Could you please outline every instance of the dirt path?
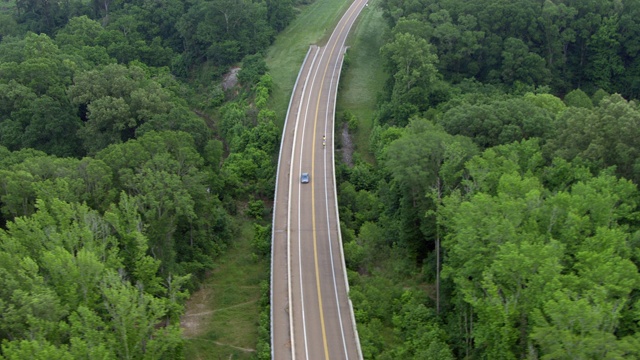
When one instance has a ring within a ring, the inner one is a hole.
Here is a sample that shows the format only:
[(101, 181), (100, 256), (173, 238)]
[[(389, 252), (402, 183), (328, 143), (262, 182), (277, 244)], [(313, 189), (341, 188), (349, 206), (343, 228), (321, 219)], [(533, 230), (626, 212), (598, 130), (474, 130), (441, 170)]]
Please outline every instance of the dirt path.
[(239, 350), (245, 352), (253, 352), (257, 351), (255, 349), (247, 348), (240, 347), (215, 341), (209, 339), (201, 338), (193, 338), (191, 339), (197, 340), (210, 342), (215, 344), (219, 346), (231, 347), (231, 348)]
[(257, 299), (250, 301), (223, 308), (216, 309), (203, 312), (195, 313), (187, 313), (183, 316), (183, 321), (180, 322), (182, 326), (182, 322), (186, 320), (184, 318), (188, 317), (197, 316), (209, 315), (219, 311), (223, 311), (225, 310), (243, 306), (254, 303), (259, 300)]
[(255, 351), (259, 332), (257, 321), (260, 315), (260, 306), (268, 271), (268, 259), (255, 259), (252, 255), (253, 223), (249, 219), (239, 218), (237, 239), (222, 256), (215, 259), (215, 265), (210, 271), (198, 290), (193, 292), (185, 305), (185, 312), (181, 318), (182, 335), (185, 342), (185, 358), (190, 359), (251, 359)]

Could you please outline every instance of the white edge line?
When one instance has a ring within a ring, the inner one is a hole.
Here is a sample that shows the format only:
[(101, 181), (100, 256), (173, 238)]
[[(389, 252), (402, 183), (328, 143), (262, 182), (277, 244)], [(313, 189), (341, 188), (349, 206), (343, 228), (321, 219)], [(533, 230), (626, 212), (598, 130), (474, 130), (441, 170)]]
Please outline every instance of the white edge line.
[[(292, 259), (290, 250), (291, 238), (290, 222), (291, 206), (291, 197), (293, 182), (293, 172), (295, 153), (300, 117), (302, 113), (304, 100), (307, 86), (315, 63), (318, 56), (319, 50), (316, 50), (312, 61), (309, 67), (309, 71), (304, 82), (302, 93), (300, 97), (300, 103), (295, 123), (290, 164), (289, 191), (287, 216), (288, 220), (288, 257), (287, 261), (289, 272), (288, 278), (289, 294), (289, 304), (290, 310), (289, 315), (291, 334), (292, 359), (295, 360), (296, 356), (294, 322), (293, 320), (294, 314), (292, 302), (293, 297), (292, 293), (291, 274), (291, 263)], [(304, 290), (302, 285), (301, 254), (300, 209), (301, 189), (298, 183), (299, 190), (298, 193), (298, 213), (297, 217), (298, 221), (298, 232), (297, 236), (298, 242), (298, 261), (299, 267), (298, 271), (300, 292), (301, 314), (302, 318), (305, 359), (309, 359), (308, 350), (308, 345), (306, 331), (306, 327), (304, 297)], [(302, 164), (302, 155), (304, 147), (304, 134), (307, 122), (306, 120), (309, 104), (308, 96), (306, 107), (304, 111), (304, 123), (303, 123), (298, 174), (301, 172)], [(313, 89), (313, 79), (311, 86)]]
[[(329, 245), (332, 276), (336, 306), (338, 314), (338, 320), (340, 325), (340, 329), (345, 359), (349, 359), (341, 311), (336, 276), (334, 261), (334, 256), (331, 235), (329, 211), (329, 206), (326, 206), (326, 218), (328, 234), (327, 234)], [(339, 53), (337, 57), (332, 70), (329, 91), (329, 95), (333, 94), (337, 94), (337, 88), (339, 81), (339, 77), (335, 79), (337, 69), (342, 67), (342, 55)], [(325, 147), (323, 156), (324, 164), (324, 174), (325, 180), (324, 184), (325, 198), (325, 204), (328, 205), (328, 192), (326, 180), (327, 176), (326, 168), (327, 164), (327, 158), (326, 149)], [(325, 110), (325, 124), (323, 132), (326, 134), (329, 114), (330, 102), (327, 102)], [(335, 128), (335, 107), (334, 105), (332, 127)], [(344, 41), (340, 46), (339, 52), (343, 51)], [(340, 225), (338, 220), (337, 226), (338, 226), (337, 232), (340, 232)], [(343, 267), (346, 272), (346, 267), (343, 260)], [(332, 180), (335, 184), (335, 175)], [(335, 95), (333, 97), (334, 103), (336, 99)], [(349, 14), (350, 9), (348, 9), (346, 14)], [(333, 144), (331, 150), (333, 155)], [(332, 155), (333, 166), (335, 166)], [(332, 145), (334, 140), (332, 135)], [(338, 195), (334, 192), (334, 197)], [(346, 22), (348, 23), (349, 19), (347, 18)], [(348, 290), (346, 294), (348, 299)]]
[[(338, 238), (340, 245), (340, 251), (342, 259), (342, 263), (345, 264), (344, 271), (344, 278), (350, 310), (350, 314), (356, 342), (359, 359), (363, 359), (362, 352), (353, 310), (352, 302), (349, 297), (349, 287), (346, 264), (344, 260), (343, 244), (341, 234), (341, 228), (338, 208), (337, 191), (337, 187), (335, 173), (334, 140), (331, 144), (332, 148), (332, 158), (334, 162), (333, 170), (335, 201), (335, 207), (338, 230)], [(275, 225), (277, 191), (281, 157), (289, 114), (300, 76), (303, 70), (309, 54), (314, 44), (309, 49), (302, 64), (295, 83), (284, 123), (276, 177), (276, 185), (273, 209), (274, 207), (272, 224)], [(272, 360), (274, 357), (273, 328), (273, 285), (271, 287), (271, 352)], [(271, 284), (273, 284), (273, 257), (274, 237), (275, 226), (272, 226), (272, 243), (271, 266)], [(334, 121), (332, 140), (335, 134), (335, 112), (337, 93), (337, 89), (334, 95)], [(290, 276), (290, 263), (288, 260), (288, 279), (289, 295), (291, 293)], [(347, 49), (343, 46), (342, 58), (341, 65), (344, 59), (344, 54)], [(342, 67), (340, 65), (338, 75), (338, 81), (339, 83)], [(292, 318), (291, 308), (289, 308), (290, 323)], [(289, 252), (289, 236), (287, 236), (288, 254)], [(292, 339), (292, 356), (295, 357), (293, 350), (293, 336)], [(330, 39), (334, 36), (332, 32)], [(289, 303), (292, 298), (289, 296)], [(361, 9), (360, 10), (357, 15), (359, 16)], [(290, 332), (292, 325), (290, 324)]]
[[(329, 208), (327, 205), (326, 212), (326, 219), (328, 227), (328, 234), (327, 234), (329, 243), (330, 257), (332, 271), (332, 275), (336, 305), (338, 313), (338, 318), (345, 357), (347, 359), (349, 358), (346, 343), (344, 328), (341, 314), (341, 310), (338, 292), (334, 261), (333, 250), (331, 235), (329, 213)], [(326, 171), (327, 158), (325, 150), (324, 158), (325, 172), (325, 179), (327, 174)], [(328, 190), (325, 182), (325, 203), (328, 199)], [(337, 219), (337, 232), (340, 233), (340, 226), (339, 219)], [(346, 272), (346, 267), (343, 260), (343, 272)], [(335, 76), (335, 65), (332, 77)], [(348, 288), (345, 289), (347, 290), (346, 295), (348, 299)], [(334, 161), (332, 155), (330, 161)], [(335, 183), (335, 176), (332, 181)], [(334, 198), (338, 194), (334, 193)], [(335, 113), (334, 115), (334, 123), (335, 121)], [(333, 145), (331, 149), (333, 152)], [(329, 106), (327, 103), (327, 109)], [(326, 127), (326, 120), (325, 125)]]
[[(342, 263), (344, 264), (344, 278), (350, 310), (350, 314), (354, 332), (357, 347), (358, 357), (362, 360), (363, 358), (357, 327), (354, 314), (352, 302), (349, 295), (349, 286), (347, 274), (347, 270), (344, 255), (343, 244), (341, 234), (341, 226), (338, 208), (337, 187), (335, 173), (335, 161), (333, 147), (333, 140), (332, 143), (332, 158), (334, 162), (333, 171), (335, 199), (335, 205), (336, 217), (338, 224), (338, 236), (340, 247), (340, 251), (342, 259)], [(334, 97), (334, 123), (332, 139), (334, 139), (335, 133), (335, 108), (337, 104), (337, 88)], [(346, 47), (343, 47), (341, 65), (344, 60), (344, 55), (346, 52)], [(341, 75), (342, 64), (339, 68), (338, 77), (338, 83)], [(361, 8), (357, 15), (359, 16), (362, 9)]]
[[(301, 312), (303, 328), (303, 334), (305, 354), (305, 359), (309, 359), (308, 344), (306, 326), (304, 294), (304, 289), (302, 275), (301, 237), (300, 214), (301, 189), (298, 193), (298, 268), (299, 282), (301, 301)], [(302, 136), (301, 141), (298, 174), (302, 172), (302, 161), (304, 149), (304, 136), (306, 129), (309, 106), (311, 99), (310, 93), (307, 97), (306, 106), (304, 111), (305, 117), (302, 129)], [(316, 78), (317, 78), (318, 68), (315, 68), (315, 74), (313, 70), (314, 70), (316, 60), (320, 51), (318, 46), (318, 51), (315, 53), (304, 87), (301, 99), (303, 99), (310, 76), (311, 78), (311, 89), (313, 89)], [(297, 117), (294, 135), (294, 147), (297, 140), (298, 123), (301, 112), (299, 112)], [(323, 46), (319, 61), (321, 62), (325, 52), (326, 48)], [(292, 156), (291, 168), (293, 168), (293, 151)], [(291, 317), (291, 327), (293, 330), (293, 321)], [(290, 176), (290, 187), (292, 179)], [(298, 183), (299, 190), (301, 188), (299, 183)], [(291, 212), (289, 205), (289, 213)], [(295, 352), (293, 358), (295, 359)]]
[[(272, 221), (271, 254), (270, 282), (271, 280), (270, 289), (270, 321), (271, 353), (271, 357), (273, 360), (275, 345), (274, 347), (273, 324), (273, 314), (274, 310), (273, 303), (273, 269), (274, 245), (275, 233), (276, 205), (278, 190), (278, 181), (280, 173), (280, 163), (284, 144), (284, 140), (286, 133), (288, 119), (294, 95), (297, 89), (298, 82), (305, 66), (304, 66), (311, 51), (312, 47), (310, 46), (301, 66), (294, 85), (291, 96), (286, 115), (281, 138), (281, 144), (279, 152), (275, 185)], [(289, 271), (289, 280), (290, 278), (290, 269)], [(289, 242), (287, 238), (287, 246)], [(290, 285), (289, 290), (290, 292)]]

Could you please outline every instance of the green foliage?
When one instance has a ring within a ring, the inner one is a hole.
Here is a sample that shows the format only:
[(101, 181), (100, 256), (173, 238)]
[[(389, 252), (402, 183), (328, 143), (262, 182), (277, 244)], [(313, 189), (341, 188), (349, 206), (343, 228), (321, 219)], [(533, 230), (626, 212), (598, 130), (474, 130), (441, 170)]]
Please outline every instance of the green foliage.
[(46, 33), (51, 34), (65, 24), (68, 19), (76, 15), (80, 15), (77, 6), (73, 6), (72, 3), (51, 3), (46, 1), (32, 0), (19, 0), (15, 2), (16, 8), (15, 18), (26, 30), (38, 33)]
[(262, 309), (260, 314), (258, 334), (258, 342), (256, 348), (256, 357), (261, 360), (266, 360), (271, 359), (271, 338), (270, 331), (271, 327), (270, 316), (270, 287), (268, 281), (264, 281), (260, 284), (262, 289), (260, 301)]
[(14, 17), (7, 12), (3, 11), (0, 14), (0, 42), (4, 38), (11, 36), (17, 36), (20, 30), (16, 21)]
[(262, 54), (258, 53), (257, 54), (249, 55), (245, 56), (242, 61), (242, 68), (238, 74), (238, 79), (241, 84), (249, 88), (258, 83), (260, 77), (266, 73), (268, 69), (266, 63)]
[(75, 134), (82, 124), (71, 107), (65, 94), (66, 88), (70, 83), (75, 64), (67, 59), (68, 55), (64, 54), (49, 37), (30, 33), (20, 40), (3, 41), (0, 45), (0, 108), (0, 128), (2, 132), (0, 143), (13, 151), (27, 146), (62, 156), (78, 155), (78, 140), (73, 138), (69, 139), (69, 134)]
[(271, 252), (271, 226), (262, 226), (256, 223), (254, 226), (254, 236), (252, 244), (253, 249), (258, 256), (264, 257), (268, 256)]
[[(244, 197), (249, 194), (254, 194), (258, 197), (272, 196), (275, 176), (275, 166), (271, 154), (275, 154), (279, 146), (280, 133), (274, 122), (276, 113), (267, 109), (261, 109), (255, 117), (251, 116), (249, 109), (242, 101), (226, 103), (221, 109), (221, 116), (220, 131), (224, 136), (231, 152), (222, 166), (221, 170), (226, 180), (225, 188), (227, 193), (235, 197)], [(257, 86), (267, 91), (270, 81), (269, 75), (264, 75)]]
[(172, 93), (159, 82), (160, 79), (149, 79), (143, 68), (133, 65), (127, 67), (113, 63), (99, 70), (92, 70), (78, 73), (68, 91), (72, 103), (81, 110), (86, 109), (85, 113), (81, 115), (86, 121), (82, 129), (78, 132), (88, 152), (94, 154), (110, 144), (123, 142), (136, 136), (152, 130), (183, 130), (193, 134), (194, 139), (198, 140), (200, 146), (204, 146), (205, 141), (200, 134), (206, 134), (207, 130), (202, 120), (185, 109), (184, 105), (174, 99)]
[[(637, 298), (639, 274), (636, 248), (638, 184), (636, 169), (635, 101), (607, 93), (620, 93), (631, 99), (638, 94), (637, 40), (630, 40), (637, 31), (638, 6), (632, 2), (568, 2), (424, 1), (418, 3), (386, 0), (379, 2), (392, 29), (381, 51), (389, 78), (377, 105), (377, 118), (370, 134), (370, 146), (378, 162), (373, 166), (338, 167), (341, 216), (347, 265), (360, 274), (350, 273), (351, 291), (364, 356), (368, 358), (467, 358), (508, 359), (637, 358)], [(391, 278), (413, 294), (392, 298), (362, 285)], [(380, 315), (371, 298), (392, 305), (392, 321)], [(438, 264), (442, 266), (442, 281), (432, 284)], [(419, 57), (428, 52), (433, 55), (428, 62)], [(442, 240), (442, 252), (436, 252), (438, 240)], [(480, 156), (472, 143), (484, 151)], [(420, 68), (430, 62), (433, 68)]]
[(453, 360), (454, 357), (446, 342), (447, 337), (445, 332), (440, 327), (437, 321), (434, 311), (425, 306), (426, 299), (420, 293), (404, 292), (399, 300), (401, 308), (393, 318), (394, 327), (403, 343), (391, 352), (394, 358), (408, 358), (430, 360)]
[[(388, 283), (380, 278), (376, 279), (359, 276), (351, 288), (351, 298), (354, 304), (363, 356), (367, 358), (393, 359), (400, 358), (425, 359), (454, 359), (453, 354), (446, 342), (448, 338), (445, 332), (441, 329), (434, 311), (430, 307), (431, 303), (424, 293), (420, 291), (404, 291), (400, 286)], [(393, 325), (394, 329), (391, 333), (388, 329), (388, 325)], [(367, 299), (378, 299), (378, 302), (367, 301)]]
[(568, 106), (579, 107), (583, 108), (592, 109), (593, 108), (593, 104), (591, 100), (585, 92), (580, 89), (575, 89), (565, 95), (564, 99), (564, 103)]
[[(114, 198), (114, 192), (110, 169), (103, 162), (89, 158), (78, 160), (69, 158), (65, 159), (59, 159), (39, 153), (28, 154), (24, 153), (11, 153), (8, 158), (16, 160), (14, 164), (8, 166), (4, 169), (0, 169), (0, 181), (4, 186), (4, 191), (0, 192), (3, 203), (0, 209), (6, 218), (31, 215), (35, 209), (35, 197), (50, 199), (55, 198), (63, 199), (67, 201), (82, 201), (86, 202), (96, 209), (105, 210)], [(19, 155), (27, 155), (23, 158)]]
[(553, 105), (553, 96), (549, 105), (542, 105), (544, 101), (541, 94), (522, 99), (518, 98), (506, 100), (495, 100), (485, 104), (475, 104), (463, 103), (446, 111), (438, 121), (448, 133), (470, 137), (480, 148), (487, 148), (498, 145), (535, 137), (546, 138), (555, 124), (555, 116), (560, 106), (559, 98)]
[(355, 115), (348, 111), (343, 112), (342, 120), (345, 124), (346, 123), (350, 132), (354, 133), (357, 131), (359, 122)]
[(253, 200), (249, 202), (247, 206), (246, 215), (253, 218), (257, 220), (261, 220), (262, 219), (265, 212), (265, 208), (264, 203), (262, 200)]
[(361, 268), (363, 264), (365, 257), (365, 250), (363, 246), (359, 244), (355, 241), (350, 241), (343, 244), (344, 250), (345, 263), (347, 268), (357, 270)]
[(523, 99), (532, 103), (537, 106), (546, 110), (552, 113), (552, 115), (556, 116), (565, 110), (567, 106), (573, 106), (567, 104), (567, 97), (571, 98), (575, 98), (573, 91), (566, 95), (564, 99), (565, 103), (559, 98), (550, 94), (542, 94), (526, 93), (523, 97)]
[(438, 73), (436, 68), (437, 56), (434, 52), (432, 46), (424, 39), (409, 33), (395, 33), (393, 41), (388, 43), (381, 48), (381, 53), (386, 60), (387, 71), (393, 76), (394, 84), (390, 98), (387, 123), (405, 125), (410, 116), (421, 110), (426, 109), (424, 99), (428, 97), (431, 85), (435, 82)]
[(114, 62), (108, 52), (108, 47), (99, 40), (106, 36), (106, 32), (99, 22), (90, 19), (85, 15), (80, 17), (75, 17), (70, 19), (67, 25), (56, 33), (55, 40), (59, 47), (68, 54), (73, 54), (85, 60), (85, 64), (78, 64), (82, 70), (88, 70), (94, 66), (106, 65)]
[(216, 173), (220, 166), (222, 159), (223, 145), (221, 141), (217, 140), (209, 140), (206, 144), (203, 157), (206, 162), (212, 166), (214, 172)]
[(206, 182), (211, 175), (203, 168), (203, 160), (195, 148), (192, 138), (186, 133), (168, 131), (159, 133), (150, 132), (135, 140), (131, 140), (123, 144), (114, 144), (97, 154), (97, 158), (102, 160), (112, 169), (115, 182), (125, 191), (135, 197), (135, 205), (145, 223), (149, 225), (150, 249), (163, 263), (163, 268), (167, 271), (182, 262), (202, 261), (207, 264), (202, 257), (214, 255), (230, 236), (230, 222), (221, 211), (219, 200), (215, 197), (217, 189)]
[[(440, 127), (422, 119), (414, 119), (407, 128), (407, 132), (402, 136), (388, 145), (382, 159), (390, 176), (390, 190), (397, 193), (398, 198), (393, 206), (398, 208), (398, 215), (403, 224), (398, 244), (416, 256), (416, 261), (423, 261), (425, 248), (421, 245), (425, 237), (431, 238), (434, 230), (434, 219), (430, 217), (425, 218), (424, 214), (433, 206), (433, 201), (426, 196), (434, 189), (442, 190), (456, 188), (458, 180), (442, 173), (444, 163), (448, 172), (460, 170), (465, 161), (475, 154), (476, 148), (467, 138), (450, 136)], [(452, 180), (452, 183), (444, 183), (444, 180)]]
[[(369, 139), (377, 163), (357, 160), (352, 168), (340, 167), (340, 208), (347, 265), (361, 273), (349, 273), (364, 357), (385, 359), (516, 358), (638, 358), (637, 188), (614, 174), (638, 182), (636, 102), (606, 92), (632, 97), (640, 94), (637, 20), (640, 8), (635, 2), (434, 1), (409, 2), (385, 0), (378, 2), (392, 30), (380, 53), (390, 77), (380, 98), (376, 124)], [(193, 287), (234, 237), (234, 226), (226, 211), (234, 211), (238, 200), (249, 205), (246, 213), (259, 219), (272, 192), (281, 117), (268, 108), (271, 92), (287, 91), (279, 75), (270, 76), (260, 54), (293, 17), (293, 1), (166, 1), (160, 6), (151, 2), (48, 2), (17, 1), (15, 18), (0, 17), (0, 248), (0, 331), (3, 358), (182, 358), (178, 324), (186, 287)], [(241, 90), (235, 102), (223, 106), (225, 95), (217, 84), (217, 76), (242, 59)], [(269, 357), (267, 286), (262, 286), (258, 358)], [(444, 240), (440, 314), (434, 308), (433, 274), (437, 239)], [(270, 228), (256, 225), (253, 251), (264, 257), (270, 251)], [(347, 120), (351, 132), (363, 130), (368, 117), (356, 112)], [(186, 88), (169, 74), (168, 65), (176, 75), (206, 84), (196, 90)], [(474, 143), (485, 151), (479, 157)], [(220, 138), (212, 140), (212, 127)]]
[(543, 85), (549, 83), (549, 72), (545, 66), (545, 60), (537, 54), (530, 52), (528, 47), (522, 40), (515, 38), (507, 38), (504, 42), (504, 49), (502, 53), (502, 64), (501, 79), (506, 84), (511, 85), (519, 81), (526, 84), (533, 85)]
[(179, 334), (179, 326), (171, 325), (159, 330), (155, 328), (166, 314), (166, 306), (163, 301), (146, 294), (139, 288), (134, 287), (125, 282), (114, 273), (108, 273), (104, 280), (102, 290), (111, 330), (118, 345), (115, 350), (116, 357), (125, 359), (146, 357), (157, 358), (175, 356), (182, 340)]
[[(23, 340), (21, 341), (9, 342), (2, 345), (2, 354), (5, 356), (0, 356), (0, 358), (8, 360), (32, 359), (37, 360), (46, 360), (50, 359), (61, 360), (70, 360), (74, 358), (71, 352), (64, 348), (59, 348), (45, 341), (29, 340)], [(96, 353), (92, 353), (92, 355), (97, 355), (97, 351)]]
[[(16, 3), (16, 14), (0, 16), (0, 271), (3, 275), (0, 303), (4, 321), (0, 328), (2, 358), (98, 358), (103, 359), (128, 358), (178, 359), (183, 356), (178, 323), (187, 294), (182, 288), (193, 288), (232, 239), (235, 227), (225, 208), (234, 209), (238, 198), (251, 198), (250, 214), (258, 219), (265, 215), (264, 203), (273, 194), (274, 156), (279, 146), (280, 131), (275, 124), (277, 117), (266, 105), (274, 85), (261, 55), (276, 33), (284, 29), (294, 16), (292, 1), (269, 1), (265, 3), (224, 1), (191, 3), (180, 0), (162, 2), (84, 2), (47, 3), (29, 0)], [(185, 77), (209, 60), (210, 75), (224, 72), (220, 69), (245, 57), (241, 77), (248, 93), (239, 96), (255, 102), (241, 108), (242, 126), (236, 126), (236, 117), (218, 140), (212, 140), (212, 129), (221, 128), (218, 115), (205, 112), (220, 106), (226, 99), (215, 78), (207, 78), (200, 94), (211, 95), (211, 99), (193, 96), (197, 90), (175, 79), (168, 68)], [(268, 318), (262, 315), (261, 354), (268, 354)], [(263, 256), (269, 252), (268, 230), (257, 231), (262, 243), (258, 250)], [(262, 173), (250, 170), (257, 163)]]
[(285, 29), (293, 19), (295, 15), (294, 6), (294, 1), (288, 0), (270, 0), (266, 2), (266, 11), (267, 21), (271, 28), (277, 32), (279, 32)]
[(637, 75), (637, 42), (634, 38), (637, 33), (637, 16), (640, 10), (633, 1), (612, 2), (608, 1), (564, 2), (518, 0), (509, 2), (486, 0), (470, 2), (423, 0), (418, 7), (415, 3), (393, 0), (381, 1), (385, 19), (395, 32), (408, 32), (433, 44), (439, 60), (438, 68), (448, 81), (457, 82), (465, 78), (474, 78), (484, 82), (500, 82), (510, 86), (518, 82), (528, 85), (550, 85), (554, 93), (565, 93), (577, 87), (594, 90), (600, 87), (612, 92), (619, 92), (627, 96), (637, 96), (639, 85), (634, 79)]
[[(140, 272), (149, 262), (149, 256), (145, 254), (146, 238), (137, 227), (125, 229), (114, 229), (108, 216), (103, 217), (85, 205), (54, 200), (37, 202), (37, 211), (32, 216), (19, 218), (7, 224), (7, 230), (0, 231), (0, 270), (3, 274), (0, 301), (5, 318), (0, 333), (5, 340), (2, 347), (3, 355), (9, 359), (25, 357), (70, 359), (79, 356), (98, 356), (102, 358), (174, 358), (179, 352), (182, 341), (174, 318), (167, 317), (171, 308), (177, 306), (178, 297), (160, 297), (152, 293), (161, 281), (157, 277), (157, 264), (145, 276)], [(130, 252), (139, 254), (131, 264), (125, 265), (125, 256)], [(135, 218), (120, 218), (120, 221), (136, 222), (136, 212), (125, 215)], [(131, 237), (137, 238), (137, 244), (128, 242)], [(136, 244), (142, 252), (135, 251)], [(163, 322), (165, 327), (156, 327)]]
[[(379, 274), (386, 257), (379, 256), (390, 248), (394, 265), (430, 248), (428, 241), (436, 235), (426, 230), (411, 243), (405, 243), (420, 226), (411, 208), (421, 206), (427, 215), (424, 224), (432, 224), (432, 215), (443, 228), (445, 255), (443, 273), (448, 311), (452, 314), (449, 325), (454, 333), (445, 332), (429, 301), (418, 302), (408, 307), (406, 315), (393, 309), (393, 324), (386, 323), (368, 301), (364, 301), (358, 285), (352, 285), (352, 293), (363, 351), (373, 358), (455, 358), (467, 356), (494, 358), (522, 358), (533, 352), (540, 358), (550, 358), (601, 357), (605, 352), (620, 357), (635, 356), (633, 330), (621, 330), (620, 323), (633, 313), (632, 297), (640, 278), (631, 250), (632, 232), (627, 226), (635, 223), (638, 195), (636, 186), (605, 171), (596, 177), (578, 162), (572, 163), (556, 158), (550, 167), (541, 153), (540, 139), (489, 148), (481, 155), (468, 160), (469, 152), (435, 126), (416, 119), (406, 129), (397, 132), (397, 138), (383, 147), (383, 169), (390, 177), (391, 183), (380, 182), (375, 193), (384, 204), (368, 223), (354, 221), (367, 211), (355, 205), (359, 192), (349, 182), (341, 187), (341, 215), (346, 224), (358, 230), (357, 239), (345, 240), (345, 257), (351, 267), (365, 273)], [(562, 116), (578, 110), (567, 109), (556, 97), (529, 94), (524, 97), (531, 106)], [(437, 207), (414, 194), (426, 194), (439, 189), (443, 197), (443, 207)], [(425, 147), (437, 136), (447, 156), (429, 166), (420, 163), (442, 155), (442, 148)], [(392, 327), (398, 336), (392, 339), (382, 334)], [(366, 298), (384, 299), (384, 295), (369, 293)], [(391, 276), (403, 275), (395, 269)], [(430, 192), (424, 185), (432, 183)], [(382, 139), (379, 132), (373, 139)]]
[(621, 45), (619, 41), (619, 35), (618, 31), (619, 24), (617, 16), (609, 18), (604, 18), (598, 29), (590, 38), (587, 42), (588, 49), (590, 57), (590, 61), (586, 71), (587, 75), (591, 78), (596, 86), (605, 90), (612, 90), (613, 86), (613, 81), (616, 76), (623, 74), (624, 70), (624, 66), (623, 61), (619, 55)]
[[(263, 119), (270, 118), (273, 120), (275, 119), (275, 114), (271, 110), (267, 110), (266, 107), (267, 103), (273, 84), (272, 80), (269, 74), (265, 74), (260, 77), (260, 81), (256, 84), (255, 91), (255, 102), (256, 106), (260, 111), (258, 117)], [(269, 115), (266, 115), (268, 111)]]
[(591, 99), (594, 105), (595, 106), (599, 106), (602, 99), (609, 97), (611, 94), (608, 93), (602, 89), (599, 89), (593, 94)]
[[(588, 314), (586, 306), (602, 309), (612, 305), (620, 311), (619, 304), (626, 302), (640, 279), (636, 266), (630, 261), (628, 238), (625, 223), (635, 216), (637, 189), (627, 181), (608, 175), (602, 175), (575, 183), (566, 191), (551, 193), (542, 186), (534, 168), (522, 166), (522, 156), (513, 156), (514, 151), (505, 151), (501, 169), (492, 164), (499, 159), (489, 150), (482, 156), (489, 161), (478, 167), (469, 163), (471, 178), (478, 188), (463, 199), (456, 195), (446, 198), (443, 221), (448, 231), (443, 245), (447, 250), (447, 260), (444, 265), (443, 276), (456, 284), (459, 299), (469, 304), (477, 315), (472, 330), (475, 345), (491, 358), (514, 358), (524, 356), (532, 344), (538, 344), (543, 358), (555, 358), (553, 351), (573, 353), (578, 342), (583, 343), (591, 330), (569, 327), (581, 337), (574, 340), (564, 332), (568, 323), (574, 324)], [(610, 339), (611, 348), (602, 351), (621, 351), (623, 345), (615, 345), (615, 327), (621, 316), (620, 312), (604, 310), (601, 314), (607, 317), (583, 325), (598, 330), (592, 336), (599, 339)], [(572, 313), (568, 306), (558, 310), (558, 294), (566, 294), (571, 301), (580, 299), (575, 305), (584, 306)], [(601, 346), (594, 344), (594, 348), (582, 347), (583, 357), (600, 357)], [(487, 188), (481, 185), (498, 180)], [(491, 176), (486, 176), (488, 167), (492, 169)], [(615, 269), (606, 263), (616, 264)], [(556, 318), (560, 313), (564, 320)]]
[(640, 116), (636, 101), (627, 101), (617, 94), (599, 100), (599, 105), (592, 109), (584, 108), (576, 108), (561, 115), (558, 120), (558, 125), (553, 137), (549, 140), (547, 149), (549, 156), (561, 157), (570, 161), (577, 159), (585, 162), (594, 172), (607, 167), (616, 166), (616, 171), (619, 175), (637, 182), (640, 181), (640, 166), (637, 162), (637, 152), (640, 148), (637, 142), (638, 135), (636, 133)]
[(279, 11), (269, 4), (246, 1), (215, 0), (217, 1), (196, 1), (188, 10), (174, 25), (184, 42), (185, 52), (183, 56), (186, 60), (187, 67), (200, 63), (205, 59), (211, 61), (217, 65), (228, 65), (240, 60), (246, 55), (256, 53), (263, 49), (271, 42), (274, 31), (269, 25), (267, 18), (268, 7), (273, 11), (270, 15), (279, 18)]

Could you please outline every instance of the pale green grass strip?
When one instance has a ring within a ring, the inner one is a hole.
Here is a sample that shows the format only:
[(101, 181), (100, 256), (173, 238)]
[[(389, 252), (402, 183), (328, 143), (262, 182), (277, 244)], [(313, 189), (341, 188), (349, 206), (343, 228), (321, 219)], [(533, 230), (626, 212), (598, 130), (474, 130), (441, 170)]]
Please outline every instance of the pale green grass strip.
[(260, 282), (267, 279), (268, 259), (257, 260), (252, 254), (251, 242), (253, 235), (253, 227), (251, 222), (243, 221), (241, 234), (225, 254), (216, 260), (216, 267), (199, 290), (193, 294), (187, 305), (187, 312), (182, 319), (183, 324), (196, 321), (195, 327), (185, 331), (185, 359), (251, 359), (254, 355), (258, 337), (258, 321), (260, 310)]
[[(350, 34), (348, 56), (350, 65), (343, 73), (341, 78), (336, 111), (337, 117), (341, 117), (343, 112), (347, 110), (356, 116), (359, 122), (358, 130), (353, 139), (356, 151), (366, 160), (373, 161), (373, 157), (369, 152), (369, 139), (377, 106), (377, 99), (383, 88), (386, 79), (379, 50), (383, 43), (383, 36), (387, 26), (382, 16), (382, 10), (376, 7), (378, 0), (373, 0), (361, 13), (357, 24)], [(335, 133), (339, 133), (337, 128)]]
[(269, 106), (277, 113), (278, 125), (282, 127), (287, 108), (296, 78), (309, 46), (313, 44), (322, 45), (327, 39), (335, 25), (350, 3), (348, 0), (317, 0), (312, 4), (304, 7), (292, 24), (279, 35), (274, 43), (268, 50), (266, 61), (274, 81), (274, 87)]

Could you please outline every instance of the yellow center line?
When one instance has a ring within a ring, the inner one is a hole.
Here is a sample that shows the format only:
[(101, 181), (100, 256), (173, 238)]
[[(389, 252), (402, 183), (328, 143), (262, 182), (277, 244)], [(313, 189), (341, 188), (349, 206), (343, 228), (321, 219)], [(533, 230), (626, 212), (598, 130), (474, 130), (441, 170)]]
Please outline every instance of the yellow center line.
[[(328, 348), (323, 310), (319, 271), (318, 261), (316, 227), (315, 202), (315, 193), (314, 186), (311, 186), (312, 198), (312, 225), (313, 243), (316, 278), (321, 327), (325, 357), (328, 360), (329, 358)], [(324, 81), (328, 70), (328, 67), (338, 41), (336, 40), (333, 45), (327, 63), (325, 67), (320, 86), (316, 107), (313, 130), (312, 153), (312, 160), (311, 179), (315, 179), (315, 159), (316, 139), (317, 123), (321, 97), (322, 97)], [(349, 21), (347, 20), (342, 26), (340, 33), (342, 32)], [(350, 18), (353, 14), (353, 12), (349, 16)]]

